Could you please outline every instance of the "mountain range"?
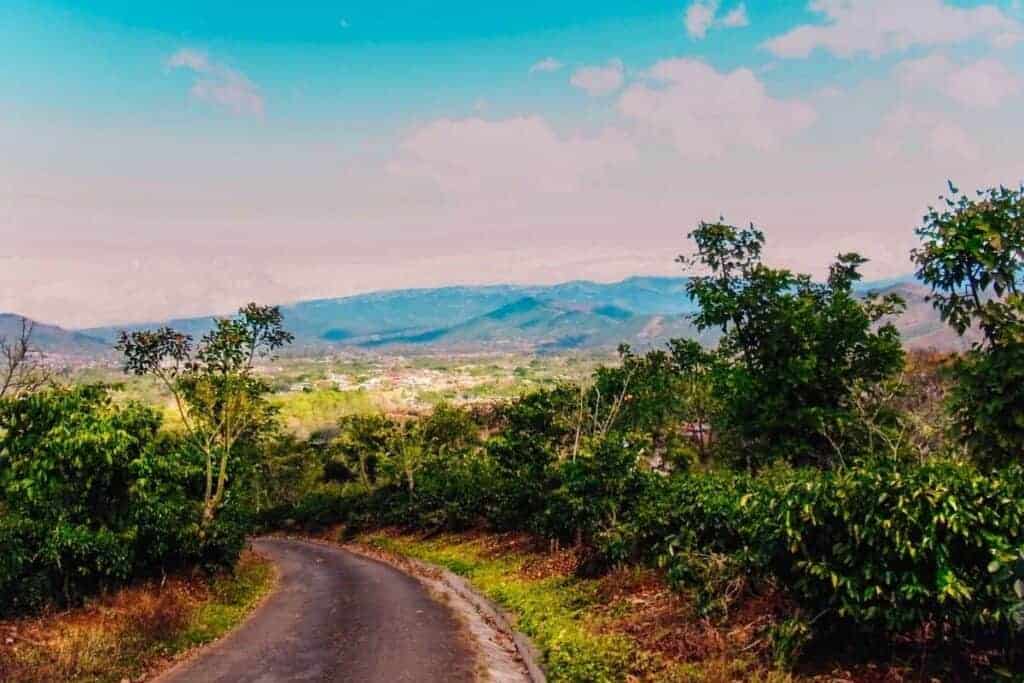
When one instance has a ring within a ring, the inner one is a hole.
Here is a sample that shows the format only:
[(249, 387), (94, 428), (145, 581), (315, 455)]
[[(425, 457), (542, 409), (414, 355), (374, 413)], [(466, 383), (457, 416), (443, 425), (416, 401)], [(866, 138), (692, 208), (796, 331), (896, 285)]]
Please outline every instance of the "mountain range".
[[(341, 348), (356, 348), (380, 351), (552, 351), (576, 349), (611, 349), (624, 342), (643, 349), (676, 337), (698, 337), (707, 344), (715, 341), (712, 333), (699, 334), (688, 317), (697, 309), (686, 293), (686, 278), (634, 277), (612, 283), (576, 281), (546, 286), (495, 285), (393, 290), (338, 298), (304, 301), (282, 306), (286, 327), (296, 336), (295, 350), (312, 353)], [(927, 290), (910, 277), (863, 284), (858, 290), (900, 293), (908, 303), (907, 311), (897, 322), (908, 346), (958, 350), (970, 343), (954, 335), (940, 320), (925, 298)], [(45, 350), (66, 355), (98, 355), (109, 349), (120, 331), (168, 325), (197, 337), (212, 327), (214, 316), (201, 317), (73, 331), (51, 326), (37, 326), (36, 343)], [(15, 317), (0, 316), (1, 321)]]
[[(43, 351), (48, 355), (54, 357), (74, 359), (83, 359), (98, 358), (110, 353), (110, 343), (105, 339), (82, 332), (69, 330), (56, 326), (32, 321), (33, 325), (31, 338), (33, 346)], [(0, 312), (0, 339), (6, 339), (11, 344), (20, 337), (22, 330), (22, 317), (14, 314)]]

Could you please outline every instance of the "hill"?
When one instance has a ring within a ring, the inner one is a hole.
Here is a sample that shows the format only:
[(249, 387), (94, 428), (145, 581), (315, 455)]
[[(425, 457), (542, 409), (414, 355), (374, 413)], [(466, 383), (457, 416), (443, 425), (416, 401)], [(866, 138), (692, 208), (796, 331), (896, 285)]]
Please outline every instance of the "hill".
[[(698, 335), (688, 316), (697, 309), (686, 293), (686, 278), (634, 277), (615, 283), (576, 281), (547, 286), (492, 285), (396, 290), (338, 298), (299, 302), (282, 306), (286, 325), (296, 336), (296, 349), (302, 352), (345, 348), (404, 351), (476, 351), (495, 350), (550, 351), (569, 349), (610, 349), (624, 342), (642, 348), (659, 344), (670, 338)], [(957, 337), (942, 323), (925, 298), (928, 290), (908, 277), (860, 285), (858, 292), (878, 291), (898, 293), (908, 301), (908, 312), (897, 321), (908, 346), (959, 349), (970, 343)], [(130, 330), (167, 324), (197, 336), (211, 328), (212, 316), (129, 326)], [(88, 336), (112, 341), (121, 327), (109, 327), (84, 331)], [(704, 342), (713, 342), (713, 335), (704, 335)]]
[[(103, 357), (111, 352), (110, 344), (102, 339), (82, 332), (72, 331), (57, 326), (31, 321), (34, 326), (32, 333), (32, 344), (53, 360), (82, 360)], [(22, 316), (9, 313), (0, 313), (0, 337), (12, 342), (20, 336), (22, 328)]]

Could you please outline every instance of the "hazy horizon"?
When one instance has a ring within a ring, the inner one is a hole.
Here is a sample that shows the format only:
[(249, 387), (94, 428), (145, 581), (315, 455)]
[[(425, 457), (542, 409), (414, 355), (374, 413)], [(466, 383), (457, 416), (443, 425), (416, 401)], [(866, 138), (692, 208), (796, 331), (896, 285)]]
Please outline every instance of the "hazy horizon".
[(170, 5), (99, 0), (86, 7), (63, 0), (12, 0), (0, 8), (0, 38), (8, 56), (0, 66), (0, 309), (73, 328), (226, 312), (245, 301), (286, 302), (391, 289), (468, 284), (548, 284), (577, 279), (611, 281), (638, 274), (682, 275), (673, 257), (689, 249), (684, 236), (702, 219), (756, 224), (766, 230), (770, 262), (819, 276), (837, 251), (859, 251), (872, 260), (864, 270), (869, 280), (905, 275), (920, 216), (952, 180), (964, 190), (1024, 181), (1024, 143), (1018, 131), (1024, 96), (1024, 7), (1019, 0), (796, 0), (694, 0), (523, 2), (510, 6), (455, 2), (237, 4), (188, 0)]

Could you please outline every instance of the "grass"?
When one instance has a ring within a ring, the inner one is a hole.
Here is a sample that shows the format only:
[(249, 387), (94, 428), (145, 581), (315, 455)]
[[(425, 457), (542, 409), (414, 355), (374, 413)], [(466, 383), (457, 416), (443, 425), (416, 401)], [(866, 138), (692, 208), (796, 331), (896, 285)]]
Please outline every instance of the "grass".
[(426, 538), (380, 531), (358, 537), (357, 541), (386, 552), (418, 558), (444, 567), (468, 579), (477, 590), (509, 611), (516, 618), (516, 627), (532, 639), (542, 653), (547, 675), (552, 682), (595, 683), (626, 681), (704, 682), (715, 683), (738, 680), (784, 682), (794, 680), (788, 673), (773, 670), (731, 643), (716, 650), (709, 641), (722, 642), (718, 631), (702, 630), (687, 605), (671, 596), (658, 577), (648, 569), (624, 569), (595, 580), (576, 577), (574, 551), (539, 551), (522, 537), (473, 534), (449, 534)]
[(30, 683), (56, 681), (103, 683), (147, 676), (187, 650), (216, 640), (238, 625), (274, 584), (274, 573), (270, 562), (246, 552), (232, 574), (221, 575), (210, 580), (200, 576), (182, 576), (130, 587), (96, 600), (83, 607), (60, 614), (0, 624), (0, 680)]
[(482, 593), (512, 612), (517, 617), (517, 628), (533, 639), (544, 655), (546, 670), (551, 681), (608, 682), (623, 680), (630, 668), (631, 647), (628, 641), (621, 637), (597, 633), (587, 625), (587, 608), (595, 604), (594, 582), (555, 577), (531, 580), (522, 575), (526, 558), (514, 554), (502, 557), (484, 557), (484, 548), (472, 540), (446, 536), (425, 540), (387, 535), (369, 535), (359, 540), (381, 550), (418, 558), (444, 567), (467, 578)]
[(334, 426), (341, 417), (354, 414), (363, 414), (380, 411), (378, 403), (370, 393), (362, 390), (346, 391), (325, 388), (312, 390), (273, 395), (270, 402), (279, 408), (279, 419), (288, 431), (302, 437), (307, 437), (314, 431)]

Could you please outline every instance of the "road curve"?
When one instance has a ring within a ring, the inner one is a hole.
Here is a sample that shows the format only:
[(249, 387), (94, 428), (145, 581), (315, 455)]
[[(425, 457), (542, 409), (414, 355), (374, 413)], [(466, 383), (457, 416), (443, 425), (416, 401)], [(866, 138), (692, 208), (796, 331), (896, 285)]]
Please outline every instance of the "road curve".
[(475, 657), (457, 620), (447, 608), (431, 599), (420, 582), (386, 565), (330, 546), (282, 538), (261, 538), (252, 543), (257, 551), (273, 561), (279, 572), (278, 584), (271, 596), (236, 631), (160, 677), (160, 683), (272, 683), (282, 681), (347, 681), (363, 683), (442, 682), (460, 683), (474, 680)]

